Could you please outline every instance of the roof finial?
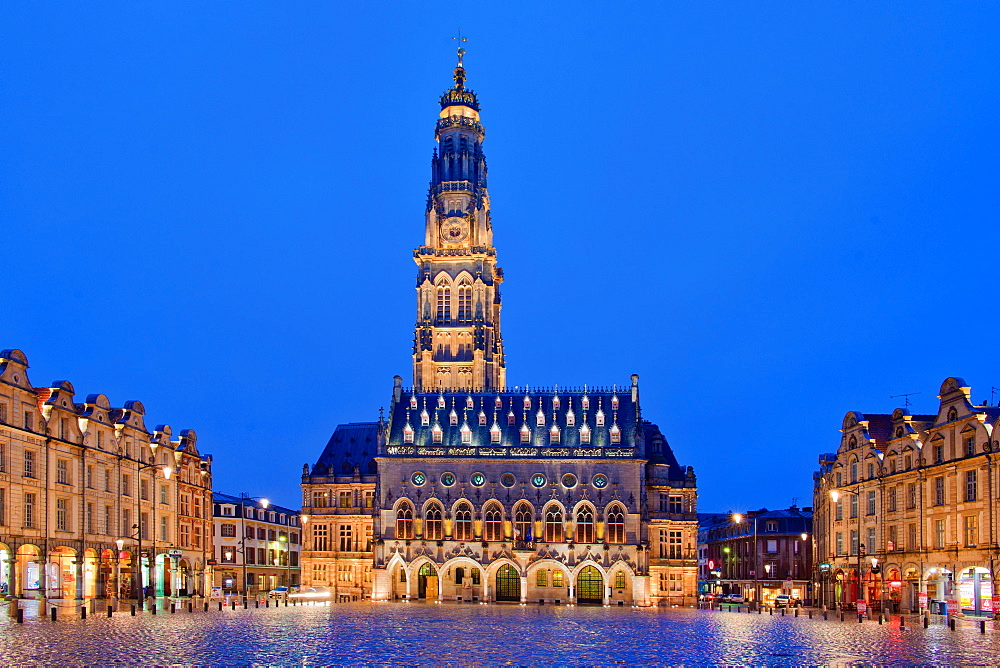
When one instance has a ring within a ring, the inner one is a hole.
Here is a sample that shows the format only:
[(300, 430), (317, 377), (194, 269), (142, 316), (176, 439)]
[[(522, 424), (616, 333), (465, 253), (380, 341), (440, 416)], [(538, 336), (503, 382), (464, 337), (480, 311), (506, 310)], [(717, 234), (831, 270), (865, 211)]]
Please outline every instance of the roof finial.
[(454, 71), (455, 88), (459, 90), (463, 89), (466, 77), (463, 62), (463, 58), (466, 52), (462, 45), (469, 39), (461, 36), (461, 28), (459, 28), (457, 37), (451, 38), (459, 42), (457, 50), (457, 65)]

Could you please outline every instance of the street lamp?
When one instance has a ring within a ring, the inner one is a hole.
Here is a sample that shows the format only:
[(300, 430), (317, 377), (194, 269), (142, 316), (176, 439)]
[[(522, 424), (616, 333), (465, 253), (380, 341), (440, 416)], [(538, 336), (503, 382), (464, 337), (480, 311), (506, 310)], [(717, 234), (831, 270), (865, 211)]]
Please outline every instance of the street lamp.
[(121, 556), (125, 540), (120, 538), (115, 541), (117, 548), (115, 567), (114, 589), (112, 597), (116, 603), (121, 590), (120, 577), (121, 579), (121, 570), (120, 566)]
[[(761, 599), (758, 572), (758, 557), (759, 553), (757, 535), (757, 517), (753, 517), (753, 545), (752, 549), (753, 563), (754, 591), (754, 605), (759, 608)], [(733, 521), (738, 524), (742, 522), (744, 518), (741, 513), (733, 513)]]
[[(137, 570), (137, 578), (133, 585), (139, 609), (144, 609), (145, 597), (139, 595), (145, 593), (142, 563), (142, 523), (141, 498), (137, 502), (137, 521), (132, 528), (135, 532), (134, 538), (137, 542), (137, 558), (133, 560)], [(139, 463), (136, 470), (137, 480), (143, 470), (157, 467), (154, 455), (150, 462), (145, 464)], [(164, 465), (159, 468), (168, 481), (174, 469), (168, 465)], [(153, 512), (155, 518), (155, 490), (150, 489)], [(152, 532), (153, 540), (153, 549), (151, 554), (155, 559), (155, 525)]]

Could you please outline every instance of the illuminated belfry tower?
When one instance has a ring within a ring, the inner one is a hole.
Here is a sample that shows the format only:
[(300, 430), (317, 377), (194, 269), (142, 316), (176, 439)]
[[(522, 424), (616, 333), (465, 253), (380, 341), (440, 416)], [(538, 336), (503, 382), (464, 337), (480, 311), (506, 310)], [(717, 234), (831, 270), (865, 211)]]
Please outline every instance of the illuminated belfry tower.
[(491, 392), (505, 387), (505, 366), (500, 326), (501, 297), (499, 287), (504, 275), (496, 263), (496, 250), (493, 245), (486, 162), (482, 147), (485, 131), (480, 123), (479, 104), (476, 94), (465, 87), (464, 49), (459, 48), (453, 86), (440, 97), (441, 110), (436, 127), (437, 147), (433, 153), (426, 212), (424, 245), (413, 251), (417, 267), (417, 316), (414, 341), (413, 366), (414, 388), (418, 393), (443, 389)]

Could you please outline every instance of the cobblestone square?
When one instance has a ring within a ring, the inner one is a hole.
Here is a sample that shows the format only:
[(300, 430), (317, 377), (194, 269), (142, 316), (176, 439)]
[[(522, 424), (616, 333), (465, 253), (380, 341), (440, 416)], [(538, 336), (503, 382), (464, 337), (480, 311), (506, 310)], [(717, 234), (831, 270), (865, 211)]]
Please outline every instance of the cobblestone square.
[(925, 630), (919, 623), (902, 630), (896, 617), (889, 623), (844, 621), (832, 613), (829, 619), (702, 610), (457, 604), (358, 603), (354, 604), (235, 609), (152, 614), (120, 612), (110, 619), (98, 614), (81, 621), (77, 608), (63, 608), (56, 623), (31, 611), (20, 625), (4, 615), (0, 622), (0, 660), (3, 664), (68, 665), (96, 664), (131, 665), (328, 665), (501, 665), (718, 664), (793, 665), (926, 664), (995, 665), (1000, 654), (1000, 630), (990, 621), (983, 635), (976, 621), (959, 620), (954, 632), (938, 618)]

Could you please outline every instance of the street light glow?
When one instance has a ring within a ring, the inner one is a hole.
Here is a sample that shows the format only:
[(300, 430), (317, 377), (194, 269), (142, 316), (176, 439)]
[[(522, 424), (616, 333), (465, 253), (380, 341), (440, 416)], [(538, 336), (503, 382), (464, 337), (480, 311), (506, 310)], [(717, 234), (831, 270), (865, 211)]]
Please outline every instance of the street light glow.
[(743, 519), (743, 515), (740, 513), (734, 513), (732, 517), (734, 522), (736, 523), (740, 523)]

